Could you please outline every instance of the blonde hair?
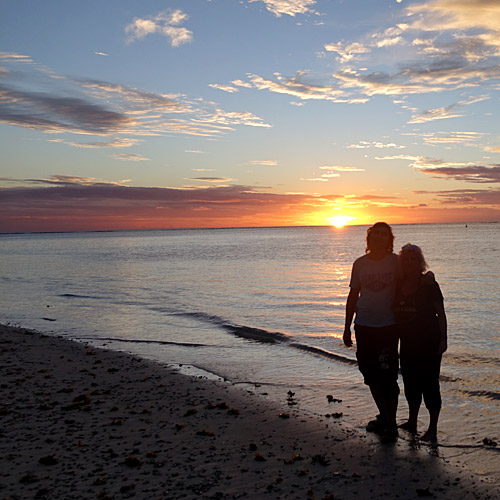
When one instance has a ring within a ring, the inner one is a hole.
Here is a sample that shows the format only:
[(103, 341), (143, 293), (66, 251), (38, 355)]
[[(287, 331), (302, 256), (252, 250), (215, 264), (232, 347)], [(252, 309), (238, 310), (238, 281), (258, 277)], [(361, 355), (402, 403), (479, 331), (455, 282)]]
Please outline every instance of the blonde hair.
[(413, 252), (418, 255), (420, 262), (420, 269), (421, 273), (424, 273), (427, 269), (427, 264), (424, 257), (423, 253), (420, 247), (416, 245), (410, 243), (406, 243), (401, 249), (399, 253), (400, 258), (401, 257), (405, 254), (410, 253), (408, 252)]

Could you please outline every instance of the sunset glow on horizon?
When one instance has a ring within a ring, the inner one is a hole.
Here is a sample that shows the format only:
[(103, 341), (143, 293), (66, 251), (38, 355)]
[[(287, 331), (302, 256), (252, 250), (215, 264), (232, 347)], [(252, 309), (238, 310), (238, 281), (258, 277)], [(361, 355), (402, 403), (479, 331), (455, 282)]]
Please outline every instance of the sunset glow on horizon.
[(392, 224), (439, 222), (500, 221), (500, 4), (486, 0), (357, 0), (349, 2), (319, 0), (165, 1), (154, 0), (71, 3), (24, 1), (3, 4), (0, 20), (0, 232), (319, 225), (340, 227), (384, 220)]

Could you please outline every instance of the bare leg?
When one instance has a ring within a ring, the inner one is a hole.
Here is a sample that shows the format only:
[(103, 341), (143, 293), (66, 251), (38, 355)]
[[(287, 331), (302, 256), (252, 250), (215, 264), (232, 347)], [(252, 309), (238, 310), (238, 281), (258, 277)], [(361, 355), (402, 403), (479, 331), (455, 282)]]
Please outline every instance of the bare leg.
[(386, 421), (388, 425), (396, 425), (396, 417), (398, 402), (398, 397), (388, 399), (383, 396), (379, 385), (371, 385), (370, 388), (373, 398), (376, 404), (382, 419)]
[(417, 434), (417, 424), (420, 405), (413, 404), (409, 404), (409, 416), (407, 422), (404, 423), (399, 427), (405, 430), (412, 434)]
[(423, 441), (427, 441), (433, 443), (437, 443), (437, 427), (440, 411), (441, 410), (433, 410), (429, 412), (430, 418), (428, 430), (419, 438)]

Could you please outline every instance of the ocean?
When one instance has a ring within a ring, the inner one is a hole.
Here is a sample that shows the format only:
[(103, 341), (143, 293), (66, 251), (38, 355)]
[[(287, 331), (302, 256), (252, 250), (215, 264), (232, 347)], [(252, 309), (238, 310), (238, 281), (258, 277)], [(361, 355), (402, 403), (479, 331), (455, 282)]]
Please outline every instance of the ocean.
[[(244, 389), (287, 404), (288, 391), (294, 392), (293, 404), (302, 410), (324, 416), (342, 413), (338, 420), (363, 432), (367, 421), (377, 413), (356, 366), (355, 349), (342, 344), (345, 302), (353, 260), (365, 253), (366, 226), (338, 227), (247, 228), (100, 232), (0, 234), (1, 323), (16, 325), (128, 352), (176, 367), (194, 376), (219, 377)], [(485, 482), (500, 483), (500, 224), (492, 223), (394, 225), (395, 251), (408, 242), (420, 245), (445, 297), (450, 347), (443, 357), (441, 382), (443, 405), (436, 448), (421, 446), (423, 452), (438, 456), (480, 476)], [(399, 454), (420, 447), (401, 432)], [(402, 392), (397, 420), (403, 422), (408, 412)], [(418, 430), (424, 431), (428, 422), (426, 409), (422, 406)], [(327, 394), (340, 401), (328, 402)]]

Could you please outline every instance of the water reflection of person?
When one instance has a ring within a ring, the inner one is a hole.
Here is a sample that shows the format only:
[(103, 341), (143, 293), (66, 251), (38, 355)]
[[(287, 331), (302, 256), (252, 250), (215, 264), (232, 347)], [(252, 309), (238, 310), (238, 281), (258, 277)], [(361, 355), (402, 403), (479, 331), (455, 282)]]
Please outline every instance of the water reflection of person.
[(400, 336), (400, 361), (406, 398), (409, 406), (409, 419), (400, 427), (415, 435), (417, 431), (417, 423), (420, 406), (423, 398), (430, 417), (428, 430), (420, 437), (423, 441), (437, 442), (437, 426), (442, 402), (440, 392), (439, 377), (442, 354), (447, 350), (447, 323), (442, 294), (438, 283), (424, 275), (427, 266), (421, 249), (417, 245), (407, 244), (400, 250), (401, 279), (396, 289), (394, 308)]
[(352, 347), (351, 324), (354, 317), (358, 365), (366, 383), (369, 387), (379, 413), (375, 419), (370, 421), (366, 427), (367, 431), (379, 433), (384, 442), (394, 442), (397, 438), (396, 416), (399, 391), (397, 380), (398, 374), (398, 334), (392, 309), (397, 278), (398, 264), (398, 256), (392, 252), (394, 239), (391, 226), (384, 222), (378, 222), (368, 229), (366, 238), (367, 246), (365, 255), (357, 259), (353, 264), (350, 284), (350, 291), (347, 299), (346, 308), (345, 328), (343, 338), (345, 345)]

